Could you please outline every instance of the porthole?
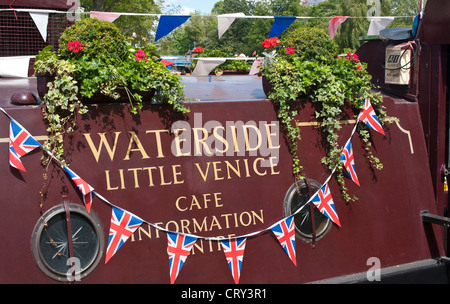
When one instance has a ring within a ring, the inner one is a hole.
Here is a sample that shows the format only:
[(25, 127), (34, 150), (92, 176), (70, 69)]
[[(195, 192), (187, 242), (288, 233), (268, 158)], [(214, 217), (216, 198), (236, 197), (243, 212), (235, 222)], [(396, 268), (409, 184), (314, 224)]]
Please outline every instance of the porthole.
[[(313, 226), (311, 214), (311, 208), (314, 214), (315, 234), (315, 240), (317, 241), (324, 237), (331, 228), (331, 220), (314, 207), (305, 206), (300, 212), (296, 214), (294, 218), (296, 233), (296, 237), (305, 242), (310, 243), (313, 238)], [(307, 184), (304, 180), (300, 180), (289, 188), (284, 199), (284, 216), (288, 216), (296, 212), (301, 207), (306, 204), (310, 197), (310, 193), (313, 194), (319, 190), (321, 186), (319, 183), (313, 180), (308, 180), (311, 187), (311, 193)]]
[[(103, 254), (104, 242), (103, 230), (99, 221), (92, 211), (89, 215), (84, 206), (70, 203), (68, 205), (70, 213), (73, 249), (76, 264), (75, 262), (73, 269), (69, 255), (69, 250), (65, 208), (63, 204), (54, 207), (47, 211), (39, 220), (36, 224), (31, 239), (31, 247), (34, 259), (41, 270), (48, 276), (59, 281), (71, 281), (84, 278), (96, 268)], [(75, 277), (71, 272), (75, 270)]]

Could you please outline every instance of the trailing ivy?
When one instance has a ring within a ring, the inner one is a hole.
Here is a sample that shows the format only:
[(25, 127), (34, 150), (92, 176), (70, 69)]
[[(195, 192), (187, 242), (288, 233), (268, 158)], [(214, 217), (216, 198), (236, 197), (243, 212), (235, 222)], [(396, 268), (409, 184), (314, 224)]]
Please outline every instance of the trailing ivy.
[[(315, 110), (315, 117), (319, 122), (325, 140), (327, 144), (327, 153), (321, 162), (330, 170), (337, 168), (336, 177), (341, 187), (342, 196), (345, 201), (356, 199), (348, 194), (342, 171), (343, 164), (339, 159), (342, 149), (338, 142), (339, 138), (338, 132), (341, 128), (339, 122), (346, 110), (350, 109), (356, 117), (364, 106), (364, 100), (368, 97), (382, 123), (386, 117), (386, 112), (381, 105), (382, 99), (381, 95), (375, 91), (371, 81), (371, 77), (366, 70), (366, 64), (359, 61), (356, 55), (349, 52), (341, 57), (337, 53), (337, 45), (322, 30), (300, 28), (276, 46), (277, 50), (277, 56), (261, 67), (261, 74), (268, 79), (272, 87), (269, 97), (278, 107), (278, 116), (285, 128), (290, 144), (290, 151), (293, 161), (293, 173), (296, 178), (303, 178), (301, 173), (302, 167), (297, 153), (298, 147), (298, 142), (301, 138), (298, 122), (295, 118), (298, 114), (299, 104), (311, 102)], [(375, 168), (381, 170), (382, 165), (378, 158), (374, 157), (370, 148), (369, 134), (365, 127), (360, 123), (358, 130), (365, 147), (367, 156), (371, 165)]]
[(148, 44), (138, 50), (134, 48), (120, 32), (114, 24), (96, 19), (84, 18), (65, 30), (59, 41), (59, 49), (53, 52), (50, 45), (43, 49), (36, 57), (34, 68), (37, 74), (48, 75), (54, 77), (53, 81), (48, 83), (48, 92), (43, 99), (43, 115), (48, 127), (49, 138), (44, 144), (46, 149), (51, 152), (62, 161), (64, 133), (73, 131), (76, 113), (83, 114), (87, 112), (87, 106), (82, 102), (97, 95), (103, 95), (122, 102), (121, 96), (130, 102), (132, 114), (137, 114), (143, 105), (143, 93), (149, 92), (157, 102), (169, 104), (175, 112), (185, 113), (190, 110), (183, 104), (185, 98), (180, 77), (171, 73), (164, 65), (160, 63), (153, 44)]

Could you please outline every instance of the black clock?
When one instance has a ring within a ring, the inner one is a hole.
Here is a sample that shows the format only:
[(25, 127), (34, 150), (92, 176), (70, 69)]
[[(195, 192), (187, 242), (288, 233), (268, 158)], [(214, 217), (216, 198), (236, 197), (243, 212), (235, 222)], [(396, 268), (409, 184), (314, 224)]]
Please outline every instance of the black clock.
[(100, 222), (93, 212), (87, 213), (84, 206), (71, 203), (67, 205), (70, 212), (70, 220), (72, 235), (72, 239), (73, 257), (70, 256), (69, 243), (66, 215), (65, 209), (63, 204), (54, 207), (47, 211), (38, 221), (33, 232), (31, 243), (32, 250), (35, 261), (41, 270), (50, 277), (59, 281), (71, 281), (78, 280), (83, 278), (93, 271), (99, 262), (103, 253), (104, 243), (103, 231)]
[[(320, 212), (316, 207), (311, 208), (310, 206), (303, 207), (309, 200), (310, 196), (317, 192), (322, 187), (319, 183), (313, 180), (309, 180), (309, 186), (303, 179), (292, 185), (287, 192), (284, 201), (284, 216), (288, 216), (294, 213), (302, 207), (302, 208), (294, 217), (296, 237), (305, 242), (310, 243), (313, 238), (313, 234), (315, 231), (315, 240), (317, 241), (324, 237), (331, 228), (331, 220)], [(313, 216), (314, 218), (314, 225), (315, 229), (313, 229)]]

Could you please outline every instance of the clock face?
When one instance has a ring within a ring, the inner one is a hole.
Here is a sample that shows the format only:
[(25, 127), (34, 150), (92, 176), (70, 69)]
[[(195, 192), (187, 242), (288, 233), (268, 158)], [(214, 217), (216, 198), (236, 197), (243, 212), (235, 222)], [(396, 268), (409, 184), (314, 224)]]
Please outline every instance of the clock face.
[(48, 211), (44, 215), (37, 223), (32, 238), (32, 249), (35, 260), (42, 271), (49, 276), (60, 281), (73, 280), (68, 277), (74, 272), (81, 278), (84, 277), (92, 271), (98, 263), (101, 257), (103, 250), (103, 231), (97, 218), (92, 214), (88, 214), (82, 205), (69, 204), (74, 259), (70, 260), (66, 215), (63, 205), (56, 206)]
[[(320, 240), (328, 232), (331, 227), (331, 222), (329, 218), (324, 215), (315, 207), (305, 206), (294, 216), (295, 228), (297, 237), (306, 242), (311, 242), (313, 237), (313, 223), (312, 218), (314, 215), (315, 233), (315, 240)], [(301, 179), (297, 184), (293, 184), (287, 192), (284, 203), (284, 215), (288, 216), (296, 212), (296, 211), (307, 203), (310, 197), (310, 191), (305, 182)], [(316, 182), (310, 180), (311, 191), (312, 195), (319, 190), (321, 186)]]

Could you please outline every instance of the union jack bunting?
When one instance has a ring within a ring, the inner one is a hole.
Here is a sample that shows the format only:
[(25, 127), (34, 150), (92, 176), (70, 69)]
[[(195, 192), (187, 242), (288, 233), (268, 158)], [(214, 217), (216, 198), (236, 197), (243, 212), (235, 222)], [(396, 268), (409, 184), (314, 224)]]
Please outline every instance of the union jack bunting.
[(11, 166), (20, 170), (26, 172), (26, 171), (20, 159), (20, 158), (33, 150), (42, 145), (34, 139), (26, 129), (13, 119), (11, 119), (10, 125), (9, 154), (9, 161)]
[(112, 215), (111, 219), (109, 235), (107, 248), (106, 252), (105, 265), (109, 260), (127, 240), (134, 232), (144, 221), (138, 217), (127, 211), (113, 206), (112, 209)]
[(175, 281), (185, 261), (197, 239), (196, 237), (175, 233), (167, 232), (168, 240), (168, 249), (170, 272), (170, 282), (172, 285)]
[(74, 172), (66, 166), (63, 166), (64, 170), (66, 171), (80, 191), (82, 193), (83, 201), (88, 212), (89, 214), (93, 200), (94, 194), (94, 188), (87, 183), (82, 179)]
[(315, 193), (311, 199), (311, 201), (319, 210), (322, 213), (329, 218), (335, 223), (339, 226), (341, 227), (340, 223), (331, 194), (329, 187), (327, 182), (320, 190)]
[(244, 253), (246, 242), (246, 237), (240, 237), (240, 238), (224, 240), (220, 240), (221, 244), (227, 260), (229, 266), (233, 277), (236, 284), (238, 284), (240, 276)]
[(294, 218), (295, 217), (291, 216), (287, 218), (280, 221), (272, 226), (271, 225), (271, 229), (274, 234), (287, 254), (296, 267), (297, 265), (296, 260), (295, 237), (295, 229)]
[(359, 186), (361, 186), (360, 185), (355, 169), (354, 158), (352, 146), (350, 139), (348, 141), (344, 147), (343, 151), (340, 156), (340, 160), (341, 160), (351, 179)]
[(365, 106), (363, 110), (362, 109), (358, 117), (358, 120), (363, 122), (371, 128), (375, 130), (384, 135), (385, 135), (385, 133), (379, 120), (378, 119), (376, 114), (368, 98), (366, 98), (365, 101)]

